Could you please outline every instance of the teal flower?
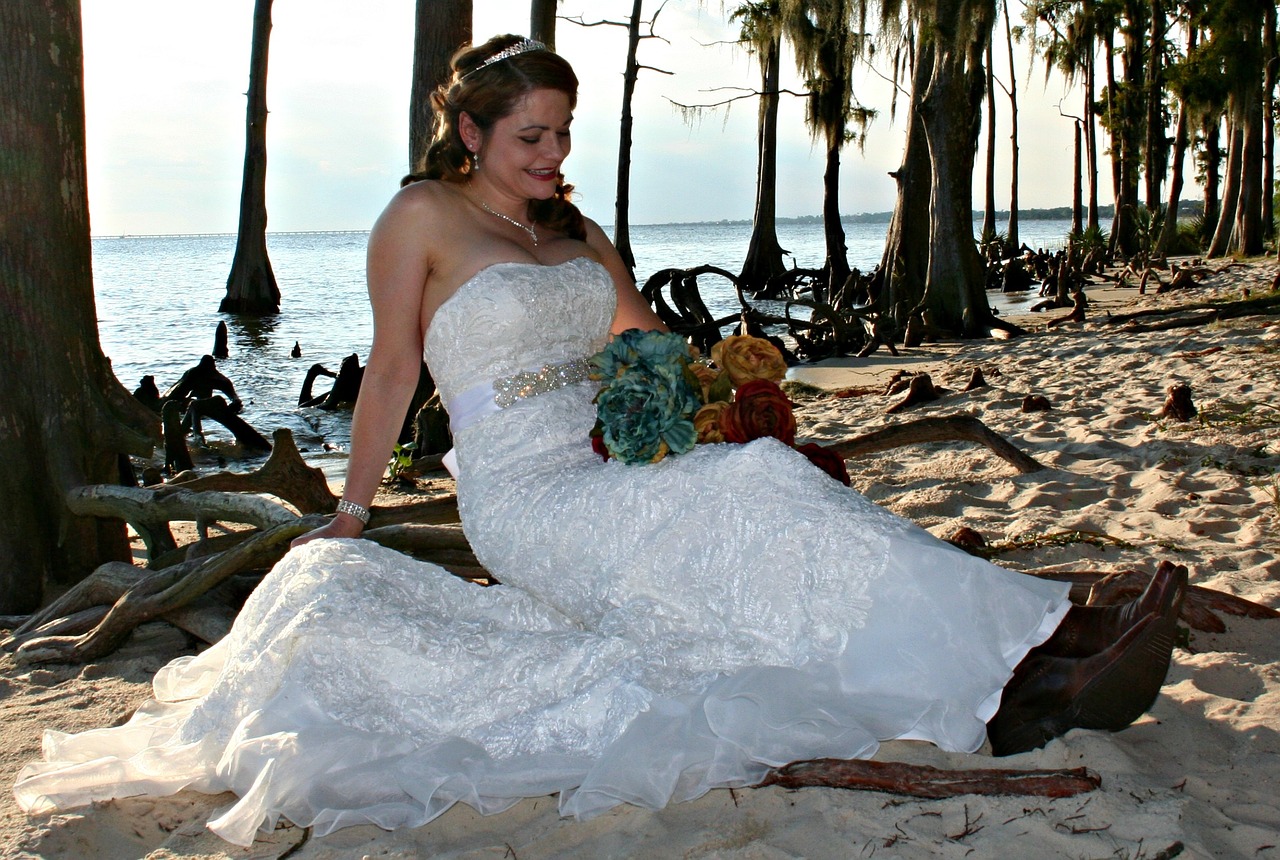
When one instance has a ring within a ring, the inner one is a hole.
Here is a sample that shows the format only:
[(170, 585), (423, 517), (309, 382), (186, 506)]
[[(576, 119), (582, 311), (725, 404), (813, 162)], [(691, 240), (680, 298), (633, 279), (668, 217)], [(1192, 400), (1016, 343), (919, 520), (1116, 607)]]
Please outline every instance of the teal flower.
[(666, 368), (668, 373), (681, 373), (683, 367), (690, 359), (688, 345), (681, 336), (673, 333), (630, 329), (613, 337), (602, 351), (589, 360), (593, 367), (591, 378), (601, 380), (615, 379), (632, 367), (639, 366), (651, 370)]
[(597, 397), (598, 416), (602, 428), (604, 444), (611, 455), (622, 462), (629, 464), (654, 462), (670, 452), (685, 453), (694, 447), (698, 437), (691, 418), (700, 406), (699, 398), (681, 374), (673, 374), (665, 367), (650, 370), (638, 364), (627, 369), (604, 388)]

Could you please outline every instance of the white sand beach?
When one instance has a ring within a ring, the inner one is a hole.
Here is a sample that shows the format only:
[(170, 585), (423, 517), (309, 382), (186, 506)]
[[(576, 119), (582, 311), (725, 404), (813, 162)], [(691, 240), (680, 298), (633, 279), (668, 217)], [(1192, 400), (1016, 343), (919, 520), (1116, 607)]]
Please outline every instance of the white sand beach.
[[(559, 819), (555, 798), (531, 799), (490, 818), (458, 806), (423, 828), (388, 833), (366, 825), (319, 837), (286, 823), (246, 850), (227, 844), (204, 829), (203, 822), (230, 799), (188, 791), (169, 798), (135, 798), (29, 819), (15, 805), (9, 788), (22, 765), (37, 757), (44, 728), (74, 731), (121, 723), (148, 696), (150, 678), (160, 665), (190, 647), (185, 636), (162, 624), (147, 625), (115, 656), (86, 666), (19, 667), (5, 654), (0, 667), (0, 855), (27, 858), (363, 858), (734, 858), (740, 860), (847, 858), (1280, 858), (1280, 620), (1223, 616), (1226, 632), (1191, 631), (1150, 714), (1116, 735), (1077, 730), (1037, 751), (1004, 759), (946, 753), (916, 742), (885, 743), (877, 758), (959, 769), (1087, 767), (1102, 779), (1099, 790), (1064, 799), (966, 796), (936, 801), (835, 788), (722, 790), (657, 812), (624, 806), (586, 823)], [(1046, 467), (1025, 475), (984, 448), (960, 441), (907, 447), (848, 461), (855, 489), (944, 538), (966, 526), (1004, 550), (994, 560), (1015, 569), (1042, 571), (1152, 571), (1161, 559), (1188, 566), (1194, 584), (1280, 609), (1280, 316), (1251, 316), (1199, 327), (1135, 333), (1105, 322), (1105, 313), (1266, 292), (1277, 274), (1275, 259), (1215, 263), (1198, 287), (1159, 295), (1096, 285), (1087, 321), (1045, 328), (1060, 311), (1019, 319), (1033, 331), (1028, 338), (936, 345), (794, 370), (792, 377), (828, 391), (797, 402), (802, 437), (825, 443), (929, 415), (972, 414)], [(927, 370), (950, 394), (891, 416), (884, 411), (901, 396), (882, 393), (888, 380), (899, 370)], [(1200, 415), (1186, 423), (1158, 417), (1169, 384), (1188, 383)], [(1048, 398), (1050, 409), (1024, 413), (1023, 400), (1032, 393)], [(982, 368), (988, 387), (962, 392), (973, 368)]]

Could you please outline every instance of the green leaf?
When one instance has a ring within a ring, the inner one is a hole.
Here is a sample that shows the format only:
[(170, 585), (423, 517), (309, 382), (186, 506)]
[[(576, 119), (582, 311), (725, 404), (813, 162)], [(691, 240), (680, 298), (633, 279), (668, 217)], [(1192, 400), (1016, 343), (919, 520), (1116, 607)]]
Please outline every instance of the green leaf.
[(733, 385), (726, 371), (721, 371), (719, 375), (710, 387), (708, 397), (708, 403), (717, 401), (732, 402), (734, 393)]

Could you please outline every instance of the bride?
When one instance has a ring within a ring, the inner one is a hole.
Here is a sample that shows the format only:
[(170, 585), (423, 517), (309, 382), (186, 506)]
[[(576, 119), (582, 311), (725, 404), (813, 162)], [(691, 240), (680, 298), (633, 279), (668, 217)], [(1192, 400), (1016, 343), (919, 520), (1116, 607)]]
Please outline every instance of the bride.
[[(14, 788), (19, 802), (33, 814), (127, 795), (230, 790), (240, 799), (209, 824), (222, 838), (244, 845), (282, 816), (319, 833), (368, 821), (387, 828), (421, 825), (460, 800), (490, 814), (527, 797), (559, 792), (562, 813), (587, 817), (623, 802), (655, 808), (721, 787), (754, 784), (770, 767), (817, 757), (869, 757), (883, 739), (924, 739), (949, 750), (977, 752), (988, 738), (997, 756), (1032, 749), (1075, 727), (1119, 731), (1151, 706), (1167, 670), (1186, 569), (1158, 574), (1138, 601), (1112, 609), (1072, 607), (1065, 586), (1006, 571), (958, 551), (842, 486), (777, 439), (703, 446), (643, 467), (601, 461), (589, 443), (596, 412), (584, 360), (625, 329), (661, 329), (604, 233), (571, 204), (560, 170), (569, 152), (577, 81), (567, 62), (536, 42), (505, 35), (455, 55), (453, 82), (432, 96), (440, 126), (424, 170), (395, 196), (371, 232), (367, 271), (376, 332), (354, 419), (346, 495), (334, 520), (300, 539), (249, 599), (229, 636), (202, 654), (174, 661), (155, 677), (155, 697), (125, 725), (72, 736), (48, 731), (42, 761), (26, 767)], [(482, 589), (358, 537), (425, 356), (450, 411), (457, 452), (459, 509), (475, 554), (503, 585)]]

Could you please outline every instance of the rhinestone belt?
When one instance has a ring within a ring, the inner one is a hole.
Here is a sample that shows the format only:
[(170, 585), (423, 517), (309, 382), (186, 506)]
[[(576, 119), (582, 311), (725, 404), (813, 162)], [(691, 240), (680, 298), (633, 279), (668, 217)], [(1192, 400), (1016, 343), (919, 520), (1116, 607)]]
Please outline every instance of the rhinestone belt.
[(522, 399), (557, 390), (566, 386), (587, 380), (590, 366), (586, 359), (576, 359), (564, 362), (546, 365), (535, 371), (526, 371), (493, 381), (494, 401), (498, 407), (505, 408)]

